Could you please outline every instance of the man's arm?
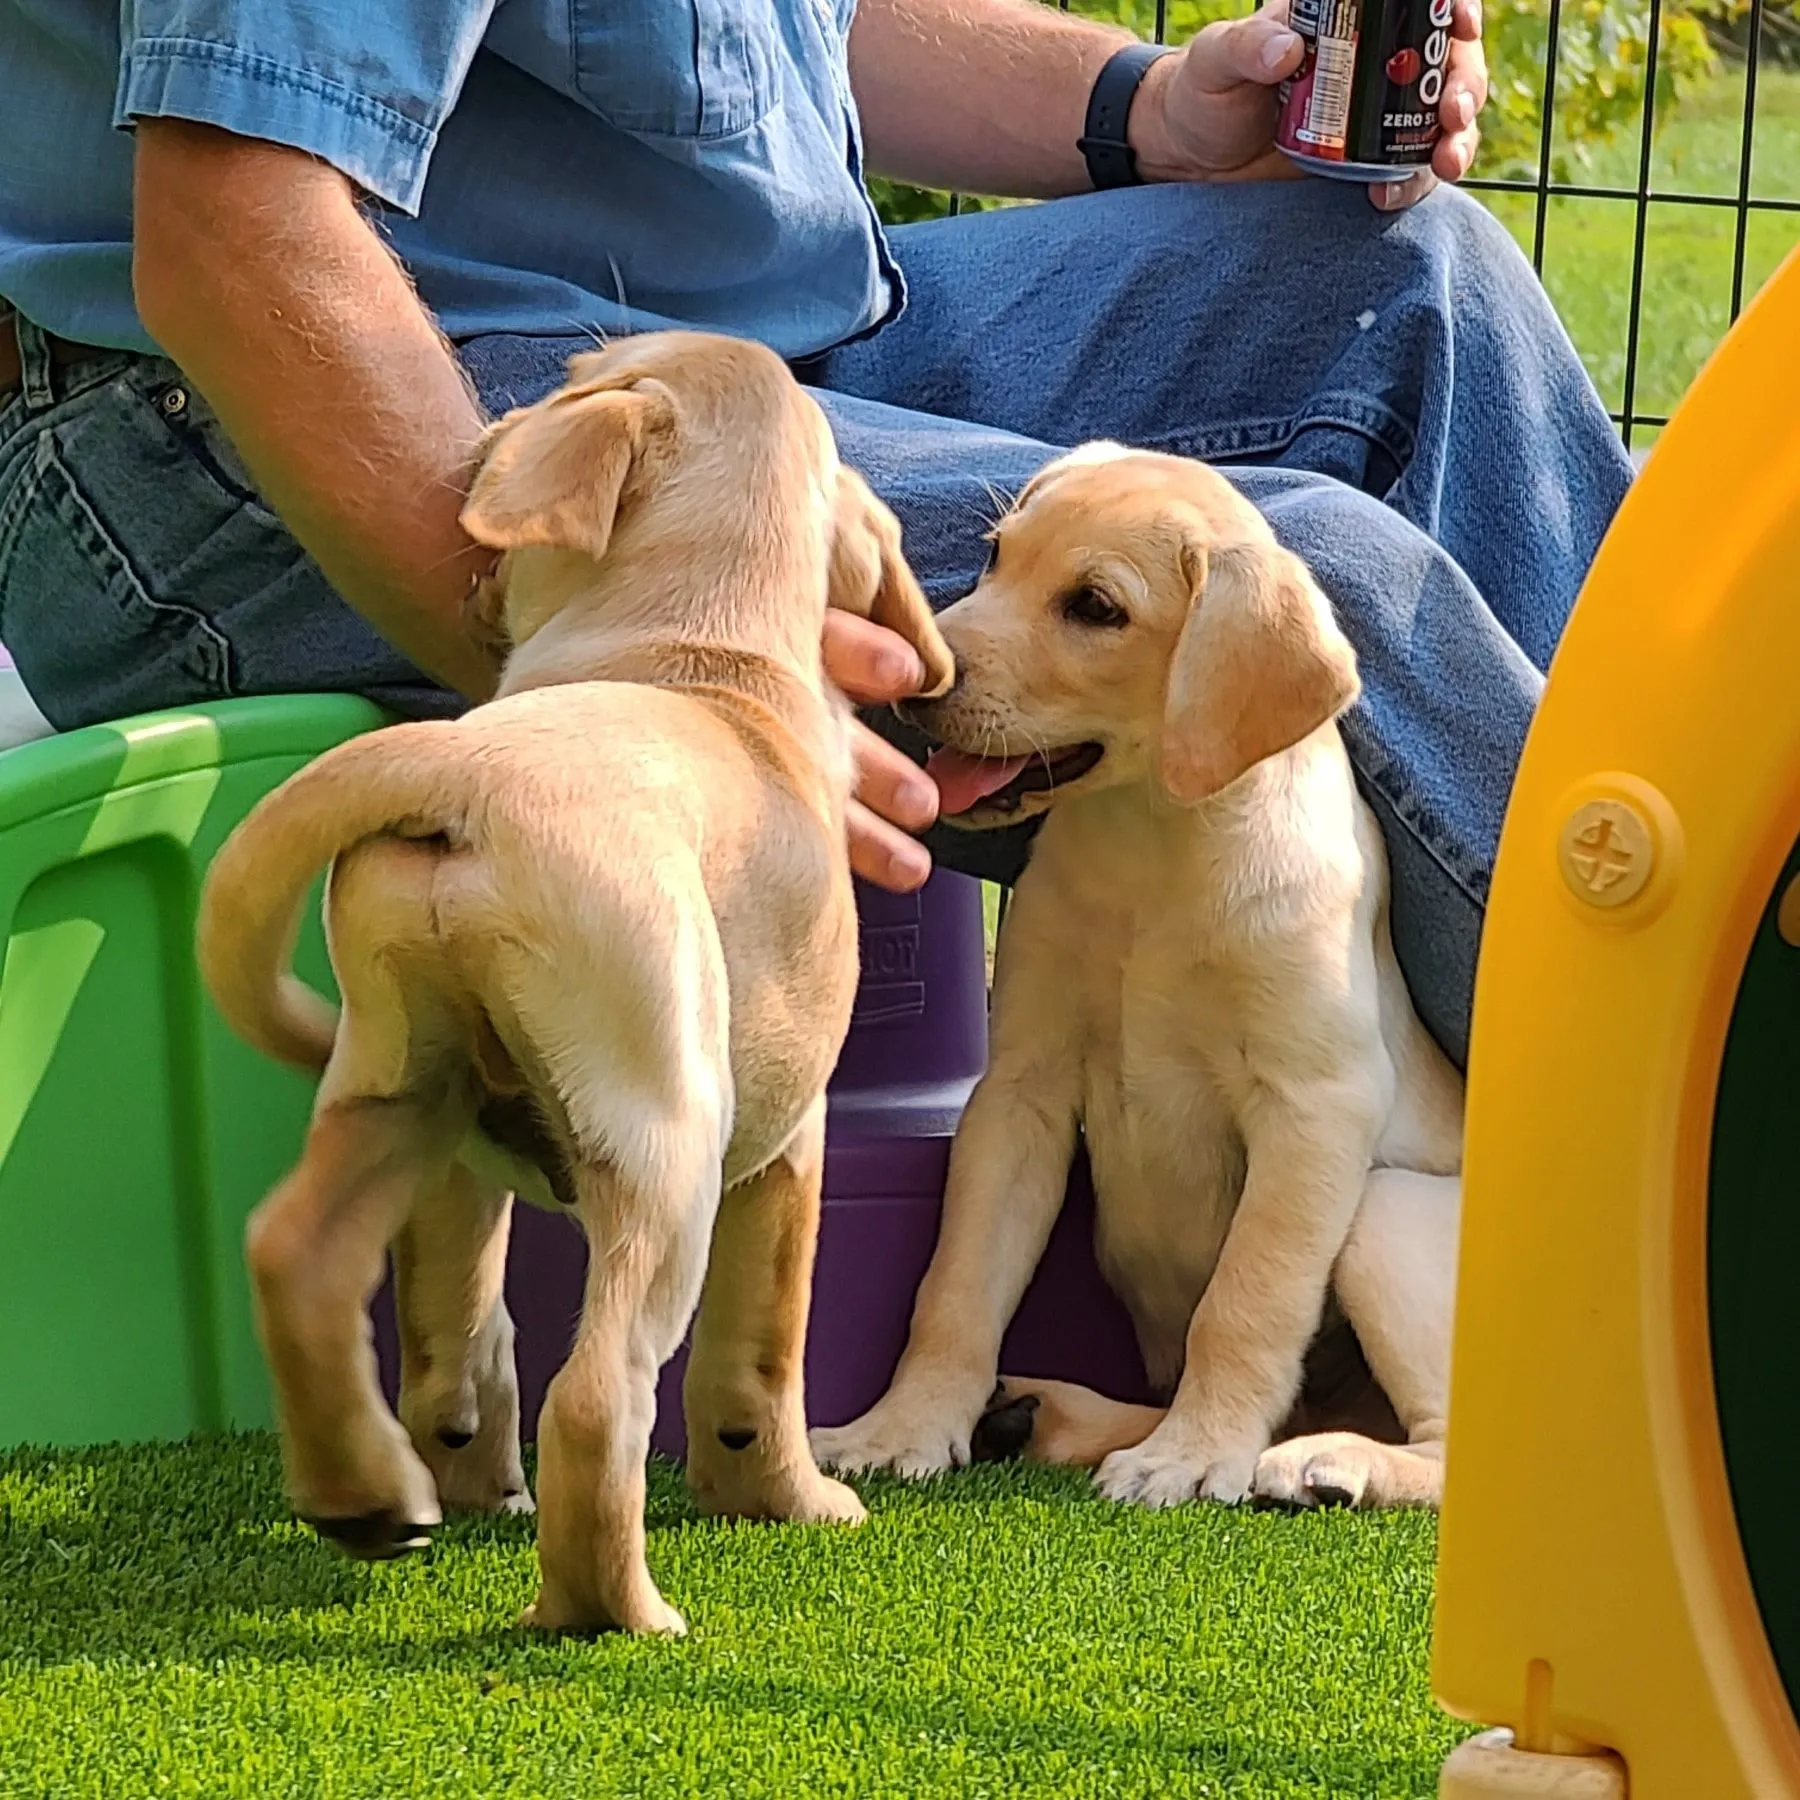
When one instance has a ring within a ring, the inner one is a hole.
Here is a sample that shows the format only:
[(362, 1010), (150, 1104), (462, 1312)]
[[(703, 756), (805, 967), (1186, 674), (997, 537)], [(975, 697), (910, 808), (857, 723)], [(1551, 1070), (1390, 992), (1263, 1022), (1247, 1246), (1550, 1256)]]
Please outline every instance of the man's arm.
[[(134, 285), (143, 324), (210, 403), (264, 496), (342, 594), (379, 632), (434, 678), (478, 701), (491, 694), (499, 671), (466, 632), (463, 611), (471, 576), (491, 560), (460, 527), (459, 516), (484, 420), (454, 357), (400, 268), (362, 215), (348, 179), (306, 153), (173, 119), (144, 119), (137, 126)], [(849, 817), (851, 864), (867, 879), (905, 892), (929, 874), (929, 854), (905, 832), (927, 827), (936, 814), (937, 790), (908, 759), (860, 726), (856, 735), (857, 795)], [(852, 697), (884, 704), (916, 692), (925, 672), (905, 640), (862, 621), (835, 614), (825, 635), (826, 670)]]
[(1091, 186), (1077, 143), (1092, 85), (1110, 55), (1136, 40), (1127, 32), (1060, 12), (1035, 0), (860, 0), (850, 38), (851, 72), (872, 171), (921, 185), (1024, 198), (1047, 198), (1084, 191)]
[[(929, 186), (1021, 198), (1047, 198), (1084, 191), (1091, 185), (1077, 147), (1094, 81), (1110, 55), (1135, 38), (1119, 29), (1069, 16), (1036, 0), (861, 0), (850, 35), (851, 71), (872, 171)], [(1146, 73), (1129, 116), (1128, 134), (1143, 180), (1216, 181), (1294, 175), (1294, 166), (1273, 149), (1277, 85), (1298, 67), (1303, 46), (1287, 24), (1285, 0), (1268, 0), (1262, 11), (1209, 25), (1175, 55), (1161, 59)], [(1451, 181), (1467, 172), (1479, 137), (1474, 121), (1488, 92), (1480, 45), (1480, 0), (1456, 0), (1451, 66), (1440, 109), (1445, 133), (1434, 154), (1432, 172)], [(1382, 204), (1406, 203), (1430, 186), (1425, 176), (1376, 190)]]
[(462, 611), (472, 575), (490, 560), (457, 521), (484, 420), (455, 360), (400, 268), (360, 211), (347, 178), (303, 152), (175, 119), (143, 119), (136, 132), (134, 288), (144, 326), (209, 401), (264, 496), (340, 592), (379, 632), (436, 679), (476, 700), (491, 694), (498, 671), (466, 632)]

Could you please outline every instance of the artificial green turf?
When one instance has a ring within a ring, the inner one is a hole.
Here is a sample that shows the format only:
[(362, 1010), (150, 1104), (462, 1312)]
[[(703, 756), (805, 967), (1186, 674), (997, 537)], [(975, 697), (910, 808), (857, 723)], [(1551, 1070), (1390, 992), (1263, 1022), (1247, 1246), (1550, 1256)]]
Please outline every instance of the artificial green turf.
[(0, 1454), (0, 1793), (77, 1800), (147, 1796), (641, 1795), (798, 1796), (1082, 1796), (1426, 1797), (1460, 1728), (1434, 1708), (1426, 1677), (1434, 1524), (1423, 1515), (1287, 1517), (1198, 1506), (1155, 1515), (1098, 1501), (1081, 1477), (985, 1467), (914, 1489), (883, 1479), (862, 1484), (874, 1517), (861, 1531), (697, 1523), (672, 1468), (653, 1471), (650, 1560), (692, 1630), (687, 1641), (534, 1641), (512, 1626), (535, 1584), (531, 1521), (457, 1521), (425, 1556), (373, 1568), (344, 1562), (286, 1516), (272, 1442), (243, 1436), (155, 1448)]

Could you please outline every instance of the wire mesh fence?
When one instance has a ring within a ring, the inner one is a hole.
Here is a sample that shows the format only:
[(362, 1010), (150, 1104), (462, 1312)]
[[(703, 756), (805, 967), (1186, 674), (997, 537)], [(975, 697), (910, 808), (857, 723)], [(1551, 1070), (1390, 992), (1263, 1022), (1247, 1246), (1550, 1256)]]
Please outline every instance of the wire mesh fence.
[[(1487, 40), (1496, 95), (1485, 118), (1488, 140), (1467, 185), (1508, 225), (1538, 271), (1631, 449), (1645, 449), (1730, 323), (1800, 237), (1800, 0), (1488, 0)], [(1073, 0), (1073, 10), (1124, 24), (1157, 41), (1180, 41), (1211, 17), (1243, 9), (1235, 0)], [(986, 202), (916, 197), (913, 204), (939, 210)]]
[[(1712, 108), (1714, 122), (1735, 123), (1735, 159), (1668, 152), (1668, 109), (1682, 102), (1657, 75), (1665, 38), (1664, 0), (1650, 0), (1645, 18), (1643, 99), (1634, 139), (1624, 147), (1635, 163), (1623, 181), (1557, 179), (1558, 114), (1562, 0), (1548, 0), (1545, 64), (1541, 72), (1542, 120), (1538, 168), (1531, 180), (1485, 177), (1478, 168), (1469, 187), (1499, 198), (1495, 209), (1507, 217), (1507, 202), (1529, 208), (1528, 244), (1534, 265), (1556, 292), (1559, 272), (1550, 260), (1555, 246), (1565, 255), (1581, 255), (1579, 231), (1555, 245), (1558, 212), (1572, 219), (1575, 202), (1630, 211), (1630, 257), (1623, 292), (1624, 345), (1614, 412), (1628, 446), (1664, 424), (1678, 394), (1665, 376), (1646, 382), (1647, 353), (1683, 333), (1682, 297), (1665, 294), (1659, 276), (1676, 259), (1658, 249), (1681, 238), (1717, 249), (1722, 234), (1682, 221), (1683, 212), (1709, 214), (1727, 226), (1728, 261), (1713, 255), (1711, 306), (1701, 307), (1701, 343), (1672, 347), (1682, 387), (1753, 292), (1800, 235), (1800, 199), (1791, 162), (1782, 167), (1772, 146), (1766, 180), (1759, 180), (1758, 102), (1766, 17), (1765, 0), (1750, 0), (1738, 32), (1722, 28), (1722, 64)], [(1508, 223), (1522, 223), (1515, 209)]]

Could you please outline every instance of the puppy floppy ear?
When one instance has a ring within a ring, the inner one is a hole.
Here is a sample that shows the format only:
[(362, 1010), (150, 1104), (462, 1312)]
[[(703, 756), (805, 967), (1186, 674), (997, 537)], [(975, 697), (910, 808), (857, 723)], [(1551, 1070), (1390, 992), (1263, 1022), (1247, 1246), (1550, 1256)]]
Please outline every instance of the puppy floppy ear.
[(899, 521), (852, 469), (839, 465), (832, 527), (828, 595), (829, 605), (871, 620), (905, 637), (919, 655), (926, 674), (921, 696), (932, 699), (946, 692), (954, 680), (954, 662), (924, 596), (902, 552)]
[(1191, 546), (1182, 553), (1192, 592), (1189, 612), (1172, 660), (1165, 703), (1161, 752), (1161, 781), (1173, 799), (1190, 805), (1218, 793), (1263, 760), (1293, 746), (1352, 704), (1361, 690), (1353, 651), (1337, 625), (1328, 602), (1299, 558), (1273, 544), (1245, 543), (1207, 550)]
[(510, 413), (492, 427), (460, 519), (465, 530), (480, 544), (508, 550), (531, 546), (576, 550), (599, 560), (606, 553), (627, 481), (649, 451), (674, 430), (673, 398), (661, 383), (646, 381), (628, 388), (567, 388), (539, 404)]

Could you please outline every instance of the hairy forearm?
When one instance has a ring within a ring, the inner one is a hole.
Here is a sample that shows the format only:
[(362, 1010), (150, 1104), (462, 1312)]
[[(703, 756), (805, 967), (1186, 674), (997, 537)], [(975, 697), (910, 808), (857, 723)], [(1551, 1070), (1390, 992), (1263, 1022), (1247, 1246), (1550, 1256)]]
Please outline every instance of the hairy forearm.
[(1086, 190), (1091, 185), (1077, 144), (1094, 80), (1113, 51), (1132, 40), (1128, 33), (1064, 14), (1035, 0), (860, 0), (850, 44), (852, 77), (873, 172), (925, 185), (1022, 198), (1047, 198)]
[(470, 576), (487, 562), (457, 520), (483, 419), (454, 359), (393, 258), (359, 211), (348, 181), (328, 167), (296, 151), (173, 120), (146, 120), (137, 130), (134, 280), (138, 307), (147, 329), (212, 406), (265, 497), (347, 601), (428, 674), (475, 699), (491, 693), (497, 671), (463, 626)]

